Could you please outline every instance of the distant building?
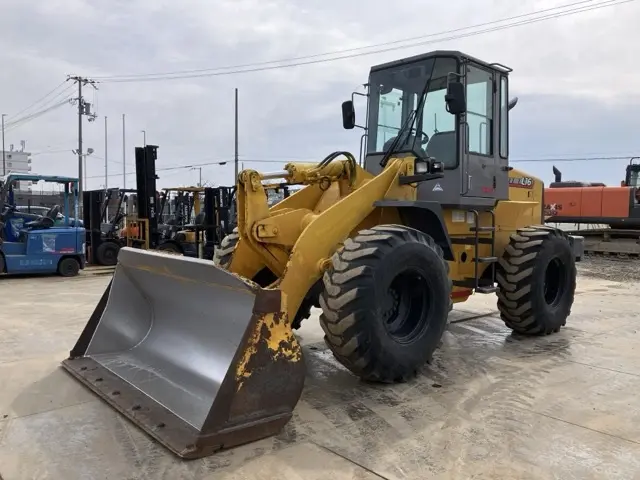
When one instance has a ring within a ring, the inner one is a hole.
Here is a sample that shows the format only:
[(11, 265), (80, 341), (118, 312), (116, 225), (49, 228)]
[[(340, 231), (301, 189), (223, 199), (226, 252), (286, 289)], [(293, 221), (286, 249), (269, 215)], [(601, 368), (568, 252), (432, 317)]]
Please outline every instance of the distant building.
[[(11, 173), (30, 173), (32, 169), (31, 164), (32, 162), (31, 157), (31, 153), (24, 151), (24, 147), (19, 151), (13, 150), (13, 146), (12, 144), (9, 151), (0, 152), (0, 161), (2, 161), (2, 153), (4, 153), (5, 165), (7, 175)], [(30, 191), (31, 182), (20, 181), (22, 182), (18, 182), (18, 190), (23, 191)]]

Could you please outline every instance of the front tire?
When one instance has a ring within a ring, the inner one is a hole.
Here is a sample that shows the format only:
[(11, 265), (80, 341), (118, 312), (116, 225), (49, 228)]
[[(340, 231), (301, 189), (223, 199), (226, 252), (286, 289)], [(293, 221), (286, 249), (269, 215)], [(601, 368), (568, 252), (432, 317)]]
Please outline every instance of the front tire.
[(496, 277), (499, 288), (497, 305), (502, 319), (508, 327), (518, 334), (529, 335), (546, 335), (558, 331), (565, 325), (573, 304), (576, 285), (576, 265), (572, 247), (566, 234), (560, 230), (544, 226), (537, 226), (529, 228), (522, 228), (512, 235), (498, 266)]
[(58, 274), (63, 277), (74, 277), (78, 275), (80, 268), (78, 260), (72, 257), (67, 257), (60, 260), (58, 266)]
[(323, 312), (319, 320), (325, 333), (325, 341), (338, 361), (362, 379), (388, 383), (405, 381), (415, 376), (420, 368), (430, 360), (446, 328), (450, 302), (451, 282), (448, 276), (448, 265), (441, 249), (430, 236), (416, 230), (398, 225), (383, 225), (359, 232), (353, 239), (346, 240), (343, 247), (332, 256), (332, 266), (323, 276), (324, 288), (320, 301)]
[(117, 264), (117, 260), (118, 254), (120, 247), (116, 242), (110, 241), (106, 241), (101, 243), (96, 250), (96, 259), (99, 265), (108, 266), (113, 266)]

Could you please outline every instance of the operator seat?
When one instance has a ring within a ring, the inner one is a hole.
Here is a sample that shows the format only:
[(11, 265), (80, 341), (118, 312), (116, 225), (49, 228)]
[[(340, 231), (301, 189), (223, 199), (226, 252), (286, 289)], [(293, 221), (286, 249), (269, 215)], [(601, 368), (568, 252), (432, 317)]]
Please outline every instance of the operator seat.
[[(401, 141), (397, 148), (399, 150), (405, 150), (411, 148), (412, 145), (418, 146), (421, 143), (417, 140), (415, 135), (410, 135), (406, 141)], [(385, 142), (383, 146), (383, 152), (387, 152), (391, 147), (394, 141), (396, 140), (397, 136), (394, 136)], [(425, 159), (428, 153), (420, 146), (419, 151), (415, 152), (420, 154)]]
[(50, 208), (44, 216), (30, 222), (24, 224), (27, 229), (51, 228), (55, 225), (55, 221), (60, 213), (61, 209), (60, 205), (55, 205)]
[(432, 135), (426, 147), (426, 152), (428, 156), (443, 164), (445, 168), (455, 167), (457, 164), (456, 131), (447, 131), (445, 132), (437, 132)]
[(45, 215), (45, 217), (50, 218), (55, 221), (60, 213), (61, 209), (60, 205), (55, 205), (49, 209)]

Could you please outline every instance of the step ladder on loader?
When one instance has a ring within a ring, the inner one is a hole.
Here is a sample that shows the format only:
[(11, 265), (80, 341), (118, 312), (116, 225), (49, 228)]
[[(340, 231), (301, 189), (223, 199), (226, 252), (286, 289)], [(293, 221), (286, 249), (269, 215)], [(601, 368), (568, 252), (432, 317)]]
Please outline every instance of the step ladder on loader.
[[(487, 211), (491, 218), (491, 225), (481, 225), (480, 220), (481, 214), (476, 210), (472, 210), (468, 211), (473, 215), (474, 220), (473, 225), (470, 230), (474, 235), (470, 237), (451, 238), (452, 244), (473, 245), (474, 276), (460, 280), (453, 280), (453, 286), (468, 288), (482, 294), (490, 294), (498, 291), (496, 284), (496, 266), (498, 259), (495, 253), (495, 235), (496, 231), (495, 212), (493, 208)], [(480, 256), (480, 245), (486, 245), (490, 245), (490, 256)], [(480, 264), (488, 265), (484, 272), (480, 272)]]

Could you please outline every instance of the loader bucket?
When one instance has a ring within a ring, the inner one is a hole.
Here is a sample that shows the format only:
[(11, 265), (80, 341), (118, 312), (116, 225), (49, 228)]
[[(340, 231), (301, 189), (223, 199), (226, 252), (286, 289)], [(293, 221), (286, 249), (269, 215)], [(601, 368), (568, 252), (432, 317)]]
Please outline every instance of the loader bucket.
[(217, 267), (211, 261), (128, 248), (119, 250), (118, 263), (111, 281), (68, 358), (62, 362), (63, 367), (82, 383), (166, 447), (182, 458), (196, 458), (209, 455), (221, 449), (257, 440), (277, 433), (289, 420), (302, 391), (305, 369), (300, 346), (285, 319), (285, 295), (278, 290), (265, 289)]

